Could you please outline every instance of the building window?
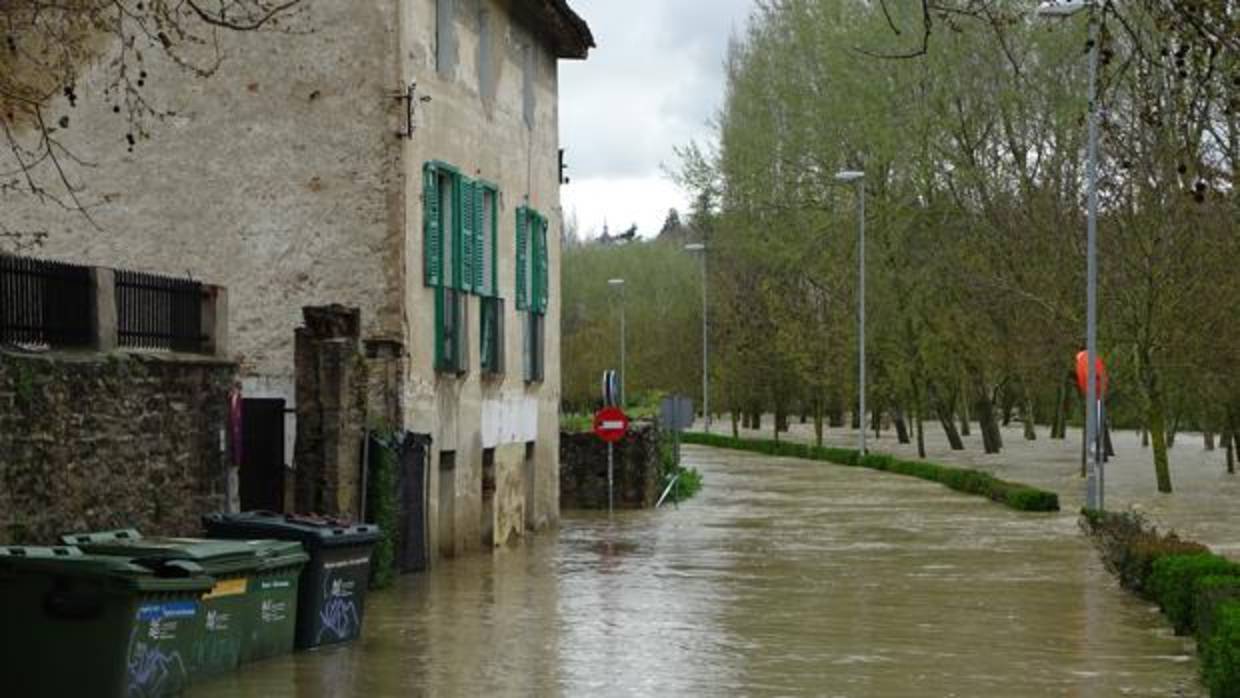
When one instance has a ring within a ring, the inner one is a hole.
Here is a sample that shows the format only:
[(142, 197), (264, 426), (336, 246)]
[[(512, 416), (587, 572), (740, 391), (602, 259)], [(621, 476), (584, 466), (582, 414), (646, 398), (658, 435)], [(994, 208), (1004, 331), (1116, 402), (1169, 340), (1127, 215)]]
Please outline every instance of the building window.
[(495, 297), (483, 297), (480, 302), (480, 368), (485, 374), (498, 375), (504, 373), (504, 306), (503, 299)]
[(466, 295), (449, 287), (435, 288), (435, 367), (437, 371), (459, 375), (467, 372), (469, 367), (468, 352), (468, 332)]
[[(468, 294), (472, 293), (497, 301), (502, 315), (502, 304), (499, 300), (497, 258), (498, 225), (498, 190), (494, 185), (462, 176), (457, 168), (442, 162), (429, 162), (424, 167), (424, 245), (424, 285), (435, 290), (435, 364), (438, 371), (461, 374), (468, 371)], [(480, 314), (484, 357), (494, 353), (503, 354), (502, 320), (493, 320), (495, 308), (483, 305)], [(489, 361), (484, 369), (494, 373), (502, 372), (502, 361)]]
[(542, 382), (544, 375), (545, 333), (545, 316), (549, 302), (549, 276), (548, 220), (536, 210), (526, 207), (520, 207), (517, 212), (516, 249), (516, 306), (523, 319), (523, 355), (524, 375), (526, 382)]

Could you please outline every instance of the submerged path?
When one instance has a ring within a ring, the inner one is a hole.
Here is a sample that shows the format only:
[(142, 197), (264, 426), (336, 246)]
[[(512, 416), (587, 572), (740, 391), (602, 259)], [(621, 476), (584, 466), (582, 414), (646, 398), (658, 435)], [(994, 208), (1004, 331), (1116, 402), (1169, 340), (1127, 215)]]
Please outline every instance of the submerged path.
[(567, 514), (560, 529), (512, 548), (442, 564), (432, 573), (407, 577), (369, 600), (364, 638), (354, 646), (276, 659), (200, 688), (191, 696), (298, 698), (414, 696), (809, 695), (862, 697), (1202, 696), (1191, 639), (1175, 638), (1156, 611), (1118, 589), (1076, 528), (1074, 515), (1027, 515), (917, 480), (852, 468), (686, 446), (685, 459), (703, 471), (707, 486), (696, 499), (677, 509), (616, 515)]

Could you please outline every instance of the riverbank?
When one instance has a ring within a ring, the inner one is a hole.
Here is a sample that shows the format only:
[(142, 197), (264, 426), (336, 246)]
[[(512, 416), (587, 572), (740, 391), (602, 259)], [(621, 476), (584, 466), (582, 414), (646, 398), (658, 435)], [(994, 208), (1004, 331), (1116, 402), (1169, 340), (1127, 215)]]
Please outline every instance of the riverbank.
[[(1111, 510), (1139, 510), (1164, 529), (1171, 528), (1233, 559), (1240, 560), (1240, 517), (1234, 516), (1236, 502), (1240, 502), (1240, 476), (1227, 474), (1223, 450), (1205, 451), (1201, 434), (1181, 433), (1169, 454), (1175, 493), (1165, 496), (1156, 492), (1150, 449), (1141, 446), (1138, 432), (1118, 431), (1112, 435), (1116, 453), (1106, 468), (1106, 507)], [(1037, 441), (1024, 441), (1021, 425), (1015, 424), (1002, 429), (1005, 448), (1000, 454), (984, 454), (977, 425), (965, 439), (966, 451), (952, 451), (936, 424), (926, 422), (927, 459), (942, 464), (976, 469), (1002, 479), (1016, 481), (1058, 493), (1063, 511), (1076, 512), (1084, 505), (1084, 480), (1079, 477), (1081, 436), (1079, 429), (1069, 429), (1067, 440), (1049, 440), (1047, 428), (1039, 427)], [(886, 430), (877, 440), (871, 431), (867, 445), (872, 451), (917, 461), (916, 444), (898, 444), (894, 430)], [(856, 430), (833, 428), (827, 430), (824, 440), (826, 446), (855, 449), (857, 442)], [(779, 437), (804, 443), (813, 443), (813, 424), (791, 424), (791, 430)], [(771, 438), (771, 428), (740, 431), (741, 437)], [(713, 423), (712, 432), (731, 435), (730, 425), (726, 421)], [(700, 421), (693, 429), (701, 431), (704, 425)], [(763, 422), (769, 427), (773, 422), (768, 418)]]

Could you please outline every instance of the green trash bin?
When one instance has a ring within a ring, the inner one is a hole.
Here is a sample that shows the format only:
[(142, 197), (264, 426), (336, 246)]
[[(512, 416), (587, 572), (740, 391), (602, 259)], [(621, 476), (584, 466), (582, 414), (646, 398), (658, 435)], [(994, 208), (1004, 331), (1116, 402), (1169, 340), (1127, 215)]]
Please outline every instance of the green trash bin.
[(143, 560), (88, 555), (74, 547), (0, 547), (0, 680), (3, 694), (25, 698), (61, 698), (65, 696), (89, 696), (103, 698), (157, 698), (179, 694), (192, 682), (188, 659), (198, 638), (202, 608), (200, 599), (215, 583), (199, 566), (187, 561)]
[(224, 539), (271, 538), (301, 542), (311, 559), (302, 570), (299, 593), (296, 646), (299, 650), (354, 640), (361, 632), (366, 593), (369, 583), (370, 560), (373, 547), (380, 537), (380, 527), (368, 524), (352, 524), (328, 519), (279, 514), (259, 511), (236, 514), (215, 513), (202, 517), (208, 537)]
[(293, 646), (298, 579), (302, 568), (308, 558), (299, 546), (273, 540), (228, 541), (191, 538), (145, 538), (133, 529), (106, 532), (66, 535), (62, 540), (93, 554), (163, 560), (183, 560), (197, 563), (216, 582), (203, 598), (199, 637), (189, 656), (191, 677), (196, 681), (234, 671), (241, 663), (290, 652)]

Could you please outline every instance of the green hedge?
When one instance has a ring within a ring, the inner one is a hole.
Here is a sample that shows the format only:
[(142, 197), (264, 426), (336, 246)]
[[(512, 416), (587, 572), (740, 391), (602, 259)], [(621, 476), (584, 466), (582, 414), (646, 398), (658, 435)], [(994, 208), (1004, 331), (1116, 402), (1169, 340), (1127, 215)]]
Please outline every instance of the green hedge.
[(1201, 648), (1203, 677), (1212, 698), (1240, 698), (1240, 602), (1230, 601), (1221, 604), (1214, 620), (1214, 631), (1210, 637), (1198, 639)]
[(1166, 555), (1154, 561), (1148, 585), (1151, 593), (1175, 628), (1177, 634), (1188, 634), (1194, 631), (1197, 620), (1193, 604), (1198, 593), (1197, 580), (1211, 576), (1240, 576), (1240, 565), (1212, 553), (1199, 553), (1189, 555)]
[(987, 497), (997, 502), (1022, 511), (1059, 511), (1059, 503), (1057, 494), (1021, 484), (1004, 481), (979, 471), (945, 466), (929, 462), (899, 460), (887, 454), (867, 454), (863, 456), (856, 450), (814, 446), (802, 443), (761, 439), (737, 438), (724, 435), (684, 432), (682, 440), (686, 443), (761, 453), (769, 455), (830, 462), (840, 465), (861, 467), (914, 477), (940, 483), (954, 490)]
[(1213, 698), (1240, 698), (1240, 564), (1212, 553), (1202, 544), (1180, 539), (1173, 533), (1161, 533), (1139, 514), (1083, 511), (1082, 526), (1094, 539), (1105, 565), (1118, 576), (1124, 587), (1158, 603), (1180, 634), (1194, 632), (1197, 637), (1204, 681)]

